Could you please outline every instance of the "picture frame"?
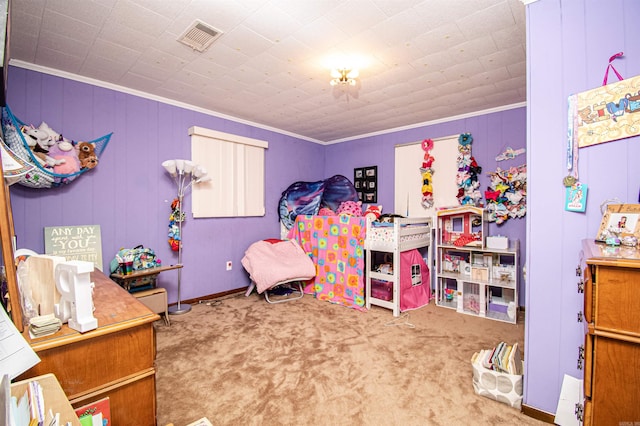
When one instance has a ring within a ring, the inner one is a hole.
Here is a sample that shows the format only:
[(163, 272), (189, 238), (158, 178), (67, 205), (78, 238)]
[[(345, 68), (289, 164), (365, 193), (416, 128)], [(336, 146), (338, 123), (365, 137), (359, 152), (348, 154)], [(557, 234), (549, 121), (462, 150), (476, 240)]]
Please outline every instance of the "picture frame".
[(354, 186), (357, 191), (359, 200), (364, 204), (373, 204), (377, 203), (377, 166), (367, 166), (369, 167), (354, 168)]
[(640, 204), (609, 204), (603, 215), (596, 239), (599, 242), (604, 242), (609, 238), (613, 237), (622, 238), (630, 236), (640, 237)]

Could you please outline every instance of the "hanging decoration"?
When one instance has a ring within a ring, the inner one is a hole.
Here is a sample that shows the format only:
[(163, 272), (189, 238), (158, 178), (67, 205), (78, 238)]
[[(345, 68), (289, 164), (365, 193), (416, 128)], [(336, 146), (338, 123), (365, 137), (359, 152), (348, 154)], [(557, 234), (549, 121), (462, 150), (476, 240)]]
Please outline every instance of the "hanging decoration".
[(54, 130), (47, 123), (42, 122), (39, 127), (28, 125), (13, 115), (8, 105), (2, 107), (1, 121), (2, 133), (4, 137), (2, 151), (11, 152), (12, 158), (24, 166), (19, 172), (12, 175), (7, 175), (10, 184), (15, 183), (31, 188), (46, 189), (68, 184), (84, 173), (98, 166), (100, 157), (110, 140), (112, 133), (90, 141), (79, 141), (71, 140)]
[(499, 168), (494, 172), (488, 173), (491, 179), (491, 183), (485, 192), (486, 206), (489, 221), (501, 224), (510, 218), (521, 218), (525, 216), (526, 212), (526, 165), (522, 165), (517, 167), (512, 167), (506, 171)]
[(434, 146), (434, 141), (431, 139), (424, 139), (421, 145), (424, 152), (425, 150), (424, 160), (420, 169), (422, 180), (422, 199), (421, 206), (426, 209), (433, 207), (434, 203), (433, 190), (433, 177), (434, 171), (432, 166), (435, 159), (430, 153)]
[(563, 184), (565, 187), (565, 211), (582, 212), (586, 211), (586, 203), (588, 186), (578, 180), (578, 168), (579, 146), (576, 131), (578, 123), (577, 108), (577, 100), (573, 97), (569, 97), (568, 129), (566, 153), (566, 165), (568, 173), (563, 179)]
[(459, 144), (458, 149), (457, 165), (458, 169), (456, 177), (456, 182), (458, 186), (458, 192), (456, 197), (461, 205), (465, 205), (480, 206), (480, 201), (482, 197), (481, 193), (478, 189), (479, 187), (478, 176), (482, 170), (471, 153), (471, 145), (473, 141), (473, 136), (469, 133), (464, 133), (459, 136), (458, 140)]
[(168, 241), (172, 251), (178, 251), (180, 246), (181, 237), (179, 223), (184, 221), (185, 217), (185, 213), (180, 210), (181, 208), (180, 202), (178, 198), (175, 198), (171, 205), (171, 213), (169, 217), (170, 220), (169, 225)]
[[(575, 94), (569, 96), (570, 131), (579, 147), (582, 148), (602, 143), (640, 135), (640, 130), (637, 114), (640, 110), (640, 75), (624, 79), (611, 63), (615, 60), (623, 57), (623, 52), (618, 52), (611, 56), (603, 79), (602, 86)], [(619, 81), (608, 83), (608, 75), (610, 68), (614, 72)]]
[(516, 150), (510, 147), (507, 147), (502, 153), (495, 157), (496, 162), (497, 161), (503, 161), (513, 159), (519, 155), (523, 154), (526, 150), (523, 148)]

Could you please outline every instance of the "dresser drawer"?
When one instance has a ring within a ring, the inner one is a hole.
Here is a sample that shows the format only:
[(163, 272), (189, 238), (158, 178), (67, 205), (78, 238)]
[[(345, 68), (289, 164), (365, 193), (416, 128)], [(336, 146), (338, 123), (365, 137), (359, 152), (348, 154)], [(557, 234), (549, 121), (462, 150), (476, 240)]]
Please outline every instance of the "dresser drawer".
[[(627, 424), (635, 424), (640, 421), (640, 404), (638, 404), (638, 395), (640, 395), (640, 343), (635, 341), (628, 341), (602, 336), (587, 335), (587, 340), (591, 340), (592, 353), (587, 353), (587, 358), (592, 358), (586, 365), (585, 374), (585, 398), (587, 403), (585, 409), (585, 425), (591, 424), (596, 426), (607, 425), (617, 426)], [(592, 423), (587, 422), (588, 418)]]
[(29, 377), (50, 373), (54, 373), (69, 399), (72, 400), (85, 393), (100, 387), (107, 383), (119, 382), (124, 377), (134, 375), (146, 370), (154, 368), (155, 346), (155, 337), (153, 327), (147, 324), (131, 328), (58, 347), (36, 352), (42, 360), (22, 376)]
[(593, 323), (595, 328), (615, 332), (640, 336), (640, 298), (638, 294), (640, 287), (640, 269), (633, 268), (604, 266), (600, 265), (593, 270), (591, 275), (593, 297), (590, 297), (589, 292), (585, 290), (585, 305), (592, 303), (591, 309), (585, 306), (587, 321)]

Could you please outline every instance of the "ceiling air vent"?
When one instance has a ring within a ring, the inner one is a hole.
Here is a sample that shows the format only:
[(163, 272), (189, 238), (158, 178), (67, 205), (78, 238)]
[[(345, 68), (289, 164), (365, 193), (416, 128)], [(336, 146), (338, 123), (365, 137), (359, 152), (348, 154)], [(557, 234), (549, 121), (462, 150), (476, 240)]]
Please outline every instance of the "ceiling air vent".
[(198, 20), (195, 20), (176, 41), (178, 41), (200, 52), (204, 52), (215, 40), (223, 34), (223, 32), (213, 27)]

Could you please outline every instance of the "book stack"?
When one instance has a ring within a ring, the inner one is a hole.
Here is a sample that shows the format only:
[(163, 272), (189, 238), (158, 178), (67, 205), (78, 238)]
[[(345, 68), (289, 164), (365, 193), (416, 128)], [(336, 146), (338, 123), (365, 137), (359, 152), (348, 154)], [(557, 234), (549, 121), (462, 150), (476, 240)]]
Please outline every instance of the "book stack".
[(522, 359), (520, 349), (517, 343), (510, 345), (505, 342), (500, 342), (497, 346), (491, 349), (485, 349), (475, 353), (472, 359), (472, 363), (476, 364), (490, 370), (513, 375), (523, 375), (523, 370)]

